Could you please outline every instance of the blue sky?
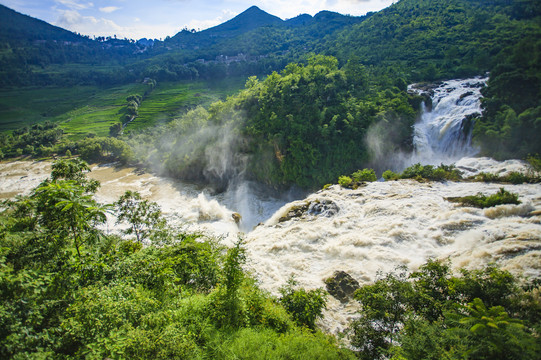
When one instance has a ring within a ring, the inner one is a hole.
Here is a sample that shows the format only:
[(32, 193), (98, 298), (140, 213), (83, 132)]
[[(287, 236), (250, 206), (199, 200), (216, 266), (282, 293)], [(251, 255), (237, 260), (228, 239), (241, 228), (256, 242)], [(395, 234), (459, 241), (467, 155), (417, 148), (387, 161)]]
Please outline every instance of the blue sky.
[(257, 6), (269, 13), (284, 19), (294, 17), (302, 13), (314, 14), (322, 10), (329, 10), (352, 15), (363, 15), (370, 11), (379, 11), (397, 0), (220, 0), (213, 1), (207, 0), (0, 0), (0, 3), (19, 12), (84, 35), (109, 36), (115, 35), (134, 39), (145, 38), (164, 38), (175, 34), (186, 26), (190, 29), (200, 30), (217, 25), (230, 19), (253, 5)]

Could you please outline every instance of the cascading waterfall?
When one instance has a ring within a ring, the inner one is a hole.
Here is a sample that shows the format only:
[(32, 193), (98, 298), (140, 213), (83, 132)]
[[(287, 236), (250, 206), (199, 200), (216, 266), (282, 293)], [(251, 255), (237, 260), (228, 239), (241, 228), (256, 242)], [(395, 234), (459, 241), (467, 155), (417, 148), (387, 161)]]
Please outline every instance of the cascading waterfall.
[[(233, 191), (218, 195), (207, 194), (199, 187), (140, 173), (131, 168), (117, 169), (105, 166), (95, 166), (90, 175), (103, 183), (96, 197), (103, 203), (113, 202), (127, 189), (138, 191), (145, 197), (159, 203), (170, 221), (180, 224), (188, 231), (200, 231), (216, 236), (226, 245), (236, 241), (242, 229), (249, 260), (247, 266), (264, 288), (275, 294), (292, 274), (304, 288), (326, 287), (324, 281), (336, 271), (345, 271), (362, 284), (373, 282), (379, 271), (388, 272), (403, 264), (413, 270), (430, 258), (449, 258), (454, 266), (475, 268), (494, 262), (504, 269), (527, 276), (541, 277), (541, 190), (539, 184), (505, 185), (506, 190), (517, 193), (522, 204), (516, 205), (503, 205), (487, 209), (465, 207), (446, 201), (445, 197), (495, 193), (503, 185), (472, 182), (438, 182), (420, 183), (414, 180), (375, 182), (355, 190), (344, 189), (336, 185), (293, 202), (264, 195), (255, 184), (242, 184)], [(438, 164), (442, 161), (456, 162), (458, 168), (472, 175), (480, 171), (504, 174), (525, 167), (520, 161), (497, 162), (487, 158), (459, 158), (475, 154), (463, 121), (466, 116), (480, 111), (480, 88), (487, 79), (450, 80), (433, 89), (432, 111), (426, 111), (416, 127), (417, 162)], [(11, 197), (18, 193), (27, 192), (48, 176), (51, 167), (46, 163), (15, 162), (0, 164), (0, 198)], [(325, 318), (320, 325), (331, 333), (343, 330), (356, 312), (356, 302), (343, 303), (329, 296)], [(238, 211), (245, 220), (239, 227), (231, 215)], [(114, 219), (110, 219), (108, 230), (115, 230)], [(260, 221), (264, 223), (252, 230)]]
[(431, 97), (432, 103), (430, 107), (423, 103), (422, 115), (420, 120), (414, 127), (414, 143), (415, 151), (412, 161), (427, 164), (452, 163), (464, 157), (473, 156), (478, 152), (471, 144), (471, 131), (472, 125), (470, 117), (481, 113), (481, 88), (486, 84), (487, 78), (476, 78), (464, 80), (450, 80), (430, 89), (422, 88), (416, 85), (411, 85), (408, 90), (420, 93), (428, 93)]

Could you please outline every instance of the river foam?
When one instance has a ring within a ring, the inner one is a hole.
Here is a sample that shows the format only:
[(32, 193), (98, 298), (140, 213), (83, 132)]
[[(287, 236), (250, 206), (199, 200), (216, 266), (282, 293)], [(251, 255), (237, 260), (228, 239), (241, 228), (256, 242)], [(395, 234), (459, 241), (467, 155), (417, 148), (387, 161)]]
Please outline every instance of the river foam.
[[(337, 185), (292, 202), (297, 194), (286, 194), (280, 198), (269, 195), (255, 184), (247, 183), (238, 184), (222, 194), (211, 194), (202, 187), (156, 176), (127, 167), (93, 166), (89, 176), (100, 181), (102, 185), (96, 196), (100, 203), (113, 203), (127, 190), (138, 191), (147, 199), (157, 202), (170, 222), (190, 231), (202, 232), (217, 238), (227, 246), (242, 237), (248, 254), (247, 267), (260, 282), (261, 287), (275, 294), (292, 274), (305, 289), (324, 287), (324, 280), (338, 270), (347, 272), (363, 285), (374, 281), (380, 272), (388, 272), (403, 264), (413, 270), (430, 258), (449, 259), (454, 267), (479, 268), (493, 263), (502, 268), (529, 278), (541, 278), (541, 184), (508, 185), (467, 182), (420, 182), (409, 180), (370, 183), (356, 190), (344, 189)], [(469, 134), (459, 122), (479, 110), (480, 87), (485, 79), (450, 80), (434, 90), (434, 114), (426, 108), (422, 119), (417, 125), (417, 155), (412, 156), (410, 161), (437, 164), (441, 161), (452, 162), (468, 177), (485, 171), (503, 176), (512, 171), (526, 171), (526, 163), (516, 160), (498, 162), (492, 159), (471, 157), (475, 151), (469, 143)], [(50, 162), (20, 161), (0, 164), (0, 198), (9, 198), (20, 193), (28, 193), (50, 174)], [(465, 207), (444, 200), (449, 197), (496, 193), (500, 187), (519, 195), (520, 205), (502, 205), (487, 209)], [(336, 333), (344, 329), (357, 310), (355, 302), (343, 304), (330, 296), (325, 318), (320, 324), (325, 330)], [(432, 136), (451, 142), (454, 136), (456, 143), (452, 149), (437, 144)], [(105, 231), (120, 232), (114, 218), (109, 217)], [(238, 225), (234, 216), (237, 212), (244, 218)], [(451, 110), (446, 116), (444, 109)]]

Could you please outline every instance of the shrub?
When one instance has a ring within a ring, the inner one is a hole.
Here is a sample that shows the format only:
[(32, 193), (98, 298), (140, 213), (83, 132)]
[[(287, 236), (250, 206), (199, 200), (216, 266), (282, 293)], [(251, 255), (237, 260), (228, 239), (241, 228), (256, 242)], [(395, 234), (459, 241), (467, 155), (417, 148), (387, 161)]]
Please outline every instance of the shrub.
[(540, 173), (541, 173), (541, 158), (538, 153), (535, 155), (529, 155), (526, 160), (529, 164), (533, 172)]
[(519, 172), (513, 171), (515, 172), (511, 172), (505, 177), (507, 181), (513, 184), (520, 184), (529, 182), (529, 178), (526, 174)]
[(442, 164), (435, 168), (434, 166), (430, 165), (424, 165), (424, 166), (419, 163), (417, 163), (405, 169), (399, 177), (399, 178), (404, 179), (431, 180), (435, 181), (450, 180), (459, 180), (462, 178), (459, 170), (453, 165), (446, 165)]
[(286, 285), (279, 289), (282, 296), (279, 300), (285, 308), (292, 316), (295, 321), (301, 326), (305, 326), (312, 330), (315, 329), (315, 320), (322, 317), (322, 312), (326, 307), (326, 292), (322, 289), (316, 289), (307, 291), (303, 288), (296, 290), (294, 289), (297, 283), (292, 276), (288, 281)]
[(346, 176), (340, 176), (338, 180), (338, 184), (343, 187), (345, 188), (349, 187), (352, 183), (353, 181), (350, 177)]
[(358, 182), (366, 181), (367, 182), (372, 182), (377, 181), (377, 178), (374, 170), (365, 168), (365, 169), (354, 172), (351, 176), (353, 181)]
[(392, 180), (396, 180), (400, 179), (400, 175), (390, 170), (385, 170), (387, 171), (383, 172), (382, 177), (387, 181)]
[(486, 182), (498, 182), (500, 178), (498, 175), (492, 173), (488, 173), (482, 172), (477, 175), (473, 178), (477, 181)]
[(219, 347), (215, 358), (248, 359), (355, 359), (354, 354), (349, 350), (339, 348), (334, 340), (329, 335), (325, 335), (319, 332), (315, 333), (299, 330), (292, 331), (282, 335), (273, 332), (266, 329), (257, 329), (247, 328), (239, 331), (234, 334), (231, 340), (226, 342)]
[(487, 196), (481, 193), (479, 193), (476, 195), (461, 197), (451, 197), (445, 199), (451, 202), (459, 203), (465, 206), (471, 206), (481, 208), (486, 208), (504, 204), (520, 204), (520, 201), (518, 199), (518, 194), (507, 192), (504, 188), (500, 188), (500, 190), (495, 194)]
[(537, 183), (541, 182), (541, 176), (533, 170), (529, 170), (528, 173), (518, 172), (514, 171), (502, 176), (495, 174), (482, 172), (473, 177), (473, 180), (478, 181), (484, 182), (501, 183), (510, 183), (514, 184), (531, 183)]

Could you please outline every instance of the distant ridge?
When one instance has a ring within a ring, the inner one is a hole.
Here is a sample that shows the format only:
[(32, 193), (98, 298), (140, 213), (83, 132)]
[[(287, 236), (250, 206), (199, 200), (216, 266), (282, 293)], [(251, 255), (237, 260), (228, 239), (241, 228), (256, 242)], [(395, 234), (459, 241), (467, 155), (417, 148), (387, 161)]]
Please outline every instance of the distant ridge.
[(280, 25), (285, 22), (278, 17), (267, 13), (256, 6), (252, 6), (232, 19), (214, 27), (195, 33), (185, 30), (178, 33), (167, 41), (175, 43), (184, 43), (190, 46), (199, 45), (208, 45), (220, 38), (229, 38), (234, 37), (264, 26)]
[(202, 33), (210, 33), (214, 34), (227, 33), (227, 35), (236, 35), (264, 26), (283, 24), (283, 20), (262, 10), (256, 6), (252, 6), (232, 19), (215, 27), (202, 31)]
[(301, 14), (291, 19), (287, 19), (285, 22), (288, 26), (301, 26), (310, 24), (312, 22), (313, 18), (311, 15), (307, 14)]
[(212, 45), (221, 39), (233, 38), (256, 30), (265, 27), (280, 27), (285, 28), (289, 27), (316, 26), (322, 26), (321, 24), (315, 25), (317, 23), (326, 22), (323, 28), (315, 32), (333, 30), (354, 23), (359, 23), (363, 17), (358, 17), (346, 16), (335, 12), (327, 11), (321, 11), (313, 17), (308, 14), (301, 14), (293, 18), (287, 20), (283, 20), (262, 10), (256, 6), (252, 6), (232, 19), (226, 22), (211, 28), (198, 32), (193, 32), (185, 29), (166, 41), (169, 45), (192, 48)]
[(89, 41), (89, 39), (41, 20), (17, 12), (3, 5), (0, 5), (0, 41), (7, 42), (29, 42), (43, 40), (54, 40), (78, 42), (85, 41)]

